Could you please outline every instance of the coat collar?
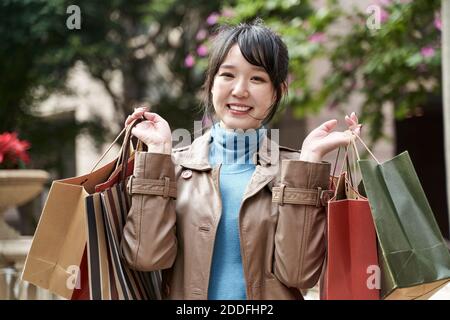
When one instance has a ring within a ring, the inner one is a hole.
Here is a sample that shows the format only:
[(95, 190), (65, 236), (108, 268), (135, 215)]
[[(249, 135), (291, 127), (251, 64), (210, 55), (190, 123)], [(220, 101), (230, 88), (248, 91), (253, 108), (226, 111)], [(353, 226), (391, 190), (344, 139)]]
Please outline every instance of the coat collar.
[[(209, 128), (203, 135), (195, 139), (189, 147), (173, 151), (177, 163), (186, 168), (203, 171), (209, 170), (213, 169), (209, 163), (209, 150), (211, 142), (211, 131)], [(253, 157), (253, 161), (257, 166), (259, 165), (263, 167), (278, 166), (280, 161), (279, 152), (279, 145), (266, 135), (263, 139), (258, 152), (255, 153)]]

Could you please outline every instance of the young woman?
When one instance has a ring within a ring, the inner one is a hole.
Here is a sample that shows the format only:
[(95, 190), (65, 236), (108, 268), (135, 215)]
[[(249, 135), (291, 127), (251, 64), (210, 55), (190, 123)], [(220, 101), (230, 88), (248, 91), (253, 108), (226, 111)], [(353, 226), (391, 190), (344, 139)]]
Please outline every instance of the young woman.
[(163, 270), (163, 297), (171, 299), (302, 299), (300, 289), (312, 288), (319, 279), (325, 255), (326, 198), (331, 164), (320, 161), (323, 156), (338, 147), (348, 145), (353, 133), (359, 134), (360, 126), (355, 114), (344, 117), (350, 130), (339, 132), (333, 130), (338, 122), (334, 119), (326, 122), (311, 132), (303, 142), (301, 152), (279, 146), (269, 136), (263, 125), (270, 121), (287, 89), (288, 51), (280, 37), (259, 22), (222, 28), (216, 37), (210, 57), (205, 86), (205, 112), (213, 117), (214, 125), (188, 147), (172, 150), (171, 131), (168, 123), (162, 117), (143, 108), (136, 109), (126, 120), (127, 125), (137, 118), (146, 118), (131, 130), (133, 134), (148, 146), (148, 152), (136, 152), (134, 174), (129, 183), (132, 203), (124, 231), (122, 246), (123, 254), (131, 267), (142, 271)]

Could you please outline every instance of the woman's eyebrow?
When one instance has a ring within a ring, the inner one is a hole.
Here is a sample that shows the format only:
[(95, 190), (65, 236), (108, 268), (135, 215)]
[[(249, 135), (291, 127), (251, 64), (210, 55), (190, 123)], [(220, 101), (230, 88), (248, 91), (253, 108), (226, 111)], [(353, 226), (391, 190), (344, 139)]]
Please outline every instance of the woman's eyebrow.
[[(236, 69), (236, 66), (228, 64), (223, 64), (225, 65), (221, 65), (220, 68), (231, 69)], [(251, 68), (258, 71), (264, 71), (265, 73), (265, 69), (263, 67), (257, 66), (252, 66)]]

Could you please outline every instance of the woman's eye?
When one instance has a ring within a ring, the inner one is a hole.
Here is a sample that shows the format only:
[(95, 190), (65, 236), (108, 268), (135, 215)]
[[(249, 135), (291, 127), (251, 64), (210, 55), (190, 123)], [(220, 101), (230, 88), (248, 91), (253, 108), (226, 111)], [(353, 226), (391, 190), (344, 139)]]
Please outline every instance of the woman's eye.
[(257, 81), (260, 82), (264, 82), (265, 81), (264, 78), (260, 77), (253, 77), (252, 79)]
[(229, 77), (229, 78), (234, 76), (230, 73), (223, 73), (219, 76), (228, 77)]

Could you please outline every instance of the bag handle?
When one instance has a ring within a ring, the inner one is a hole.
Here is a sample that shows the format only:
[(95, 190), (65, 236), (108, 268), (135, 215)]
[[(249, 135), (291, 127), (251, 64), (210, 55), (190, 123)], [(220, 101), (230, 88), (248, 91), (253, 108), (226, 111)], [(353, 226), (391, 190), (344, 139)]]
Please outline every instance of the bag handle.
[[(345, 167), (347, 167), (347, 171), (349, 170), (348, 155), (348, 151), (350, 144), (349, 142), (349, 145), (346, 146), (345, 149), (344, 159), (342, 164), (338, 178), (338, 180), (335, 187), (334, 193), (334, 197), (338, 196), (337, 195), (338, 185), (339, 187), (342, 176)], [(335, 168), (336, 168), (337, 164), (337, 160), (336, 158)], [(333, 172), (333, 177), (334, 175), (335, 170)], [(339, 156), (339, 152), (338, 150), (338, 154)], [(339, 149), (341, 148), (340, 146)]]
[[(355, 182), (357, 181), (355, 175), (359, 167), (356, 160), (360, 160), (359, 155), (355, 142), (355, 139), (351, 139), (351, 140), (345, 148), (345, 152), (343, 161), (341, 169), (339, 174), (338, 179), (335, 190), (335, 197), (337, 194), (337, 187), (339, 186), (341, 178), (345, 167), (347, 171), (348, 179), (349, 183), (352, 188), (357, 189)], [(337, 165), (339, 153), (341, 147), (339, 147), (337, 155), (333, 172), (333, 178), (335, 173)], [(354, 136), (359, 137), (359, 136), (352, 132)], [(351, 169), (354, 168), (355, 172)], [(353, 155), (350, 157), (350, 153)]]
[[(357, 135), (352, 132), (353, 134), (362, 144), (372, 157), (377, 163), (377, 164), (381, 164), (379, 161), (370, 150), (359, 135)], [(360, 160), (360, 156), (356, 146), (356, 143), (354, 139), (352, 139), (353, 147), (354, 149), (358, 160)]]
[[(92, 173), (99, 164), (112, 148), (119, 139), (125, 132), (125, 137), (123, 142), (119, 151), (119, 156), (116, 163), (116, 170), (123, 162), (124, 164), (122, 179), (123, 181), (126, 175), (126, 174), (128, 160), (128, 156), (130, 147), (131, 135), (131, 130), (136, 124), (143, 119), (136, 119), (129, 125), (123, 128), (121, 131), (94, 165), (89, 173)], [(136, 149), (139, 151), (143, 150), (143, 146), (142, 141), (138, 140)], [(128, 149), (128, 152), (125, 150)], [(127, 161), (124, 161), (125, 158)]]
[[(122, 168), (118, 183), (122, 183), (122, 187), (125, 188), (125, 183), (128, 166), (128, 161), (130, 156), (134, 150), (130, 153), (130, 149), (133, 148), (132, 138), (132, 134), (131, 132), (134, 127), (143, 120), (141, 117), (140, 119), (136, 119), (128, 125), (125, 137), (122, 146), (122, 152), (118, 162), (118, 166), (122, 165)], [(138, 142), (136, 148), (138, 150), (142, 150), (143, 146), (142, 147), (142, 143), (138, 138)]]
[(115, 139), (110, 145), (107, 149), (102, 155), (99, 159), (94, 165), (90, 172), (91, 173), (93, 172), (98, 165), (103, 159), (106, 155), (111, 149), (114, 145), (116, 143), (126, 130), (126, 128), (124, 128), (118, 135)]
[(335, 174), (339, 157), (340, 151), (341, 151), (341, 147), (338, 147), (338, 150), (335, 161), (333, 168), (333, 172), (331, 176), (331, 178), (329, 184), (329, 188), (327, 189), (331, 190), (333, 189), (334, 179), (333, 181)]

